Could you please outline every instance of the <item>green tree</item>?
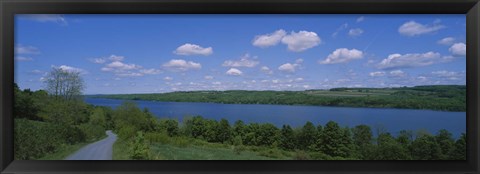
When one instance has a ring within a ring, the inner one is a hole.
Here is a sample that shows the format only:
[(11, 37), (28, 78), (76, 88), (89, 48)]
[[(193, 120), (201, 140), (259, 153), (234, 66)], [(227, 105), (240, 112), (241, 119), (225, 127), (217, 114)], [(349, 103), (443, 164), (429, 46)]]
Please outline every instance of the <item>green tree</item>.
[(413, 159), (418, 160), (437, 160), (441, 159), (442, 154), (441, 152), (441, 148), (437, 142), (435, 141), (435, 137), (432, 136), (427, 134), (423, 134), (421, 137), (417, 137), (412, 143), (411, 148)]
[(466, 160), (467, 155), (466, 154), (466, 134), (462, 133), (461, 137), (456, 141), (453, 149), (450, 153), (450, 159), (455, 160)]
[(223, 143), (229, 141), (231, 137), (232, 133), (230, 125), (227, 119), (221, 119), (218, 126), (217, 131), (217, 138), (219, 142)]
[(280, 139), (280, 147), (285, 150), (293, 150), (295, 149), (296, 141), (294, 132), (292, 128), (288, 125), (283, 125), (281, 130)]
[(408, 150), (403, 147), (400, 143), (396, 141), (394, 137), (393, 137), (388, 133), (384, 133), (380, 134), (377, 140), (377, 144), (375, 148), (374, 155), (373, 159), (378, 160), (406, 160), (410, 159), (409, 153)]
[(140, 131), (138, 131), (133, 143), (131, 147), (131, 156), (130, 154), (131, 159), (138, 160), (144, 160), (149, 158), (149, 150), (150, 152), (149, 146), (145, 140), (145, 139), (142, 132)]
[(445, 160), (448, 159), (449, 159), (452, 149), (453, 150), (455, 142), (450, 132), (444, 129), (441, 129), (437, 134), (435, 137), (437, 144), (439, 144), (441, 151), (442, 154), (441, 159)]
[(306, 122), (306, 123), (302, 128), (298, 136), (298, 144), (300, 149), (305, 150), (311, 150), (315, 149), (314, 145), (317, 140), (317, 130), (313, 123), (311, 122)]
[(98, 107), (94, 109), (93, 113), (90, 117), (90, 124), (94, 125), (98, 125), (102, 127), (106, 127), (106, 116), (104, 110), (101, 108)]
[(322, 140), (322, 144), (321, 148), (322, 152), (328, 155), (335, 157), (335, 156), (344, 157), (348, 156), (348, 152), (344, 151), (346, 148), (344, 143), (344, 139), (345, 133), (339, 126), (336, 122), (331, 121), (326, 124), (326, 125), (323, 131)]
[(353, 142), (355, 146), (356, 152), (360, 157), (360, 158), (365, 159), (370, 153), (371, 144), (373, 140), (373, 135), (372, 131), (370, 127), (366, 125), (359, 125), (355, 127), (354, 127), (352, 131), (353, 131)]
[(260, 127), (256, 133), (257, 141), (257, 145), (264, 146), (276, 146), (279, 135), (279, 129), (275, 126), (274, 125), (269, 123), (264, 123), (266, 124), (261, 124)]
[(51, 71), (47, 75), (45, 83), (46, 83), (46, 87), (48, 92), (56, 98), (61, 98), (65, 100), (69, 100), (76, 99), (81, 95), (84, 88), (84, 82), (81, 76), (79, 71), (72, 71), (59, 67), (53, 67)]

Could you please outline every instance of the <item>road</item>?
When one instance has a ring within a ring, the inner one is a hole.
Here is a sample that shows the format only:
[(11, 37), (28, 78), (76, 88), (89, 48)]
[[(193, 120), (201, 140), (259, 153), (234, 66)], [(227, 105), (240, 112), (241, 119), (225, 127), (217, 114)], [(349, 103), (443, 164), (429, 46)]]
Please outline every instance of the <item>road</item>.
[(112, 132), (112, 131), (109, 130), (105, 133), (109, 136), (106, 138), (88, 145), (82, 148), (73, 154), (67, 157), (66, 160), (112, 160), (112, 147), (114, 143), (117, 139), (117, 135)]

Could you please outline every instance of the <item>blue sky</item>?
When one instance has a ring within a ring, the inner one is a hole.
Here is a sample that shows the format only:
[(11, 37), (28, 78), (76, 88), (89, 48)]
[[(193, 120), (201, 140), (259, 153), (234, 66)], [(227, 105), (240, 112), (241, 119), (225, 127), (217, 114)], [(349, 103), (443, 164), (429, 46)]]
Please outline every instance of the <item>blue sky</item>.
[(464, 15), (17, 15), (15, 23), (15, 80), (21, 88), (40, 89), (44, 87), (45, 74), (54, 67), (80, 72), (86, 84), (85, 94), (139, 93), (153, 93), (196, 90), (290, 90), (327, 89), (335, 87), (387, 87), (466, 83), (466, 63), (465, 56), (466, 24)]

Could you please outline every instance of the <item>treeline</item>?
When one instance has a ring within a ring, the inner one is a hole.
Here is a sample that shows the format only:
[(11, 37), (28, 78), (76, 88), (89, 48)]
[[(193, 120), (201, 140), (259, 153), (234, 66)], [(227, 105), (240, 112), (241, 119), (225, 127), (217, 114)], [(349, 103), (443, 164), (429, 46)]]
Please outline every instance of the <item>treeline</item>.
[[(154, 94), (131, 94), (103, 95), (89, 96), (91, 97), (134, 100), (147, 100), (160, 101), (183, 102), (205, 102), (235, 104), (270, 104), (293, 105), (333, 106), (352, 107), (392, 108), (413, 109), (425, 109), (447, 111), (466, 111), (466, 86), (462, 85), (440, 85), (438, 86), (422, 86), (394, 88), (333, 88), (328, 91), (322, 90), (292, 91), (245, 91), (241, 90), (223, 91), (193, 91), (177, 92)], [(365, 93), (362, 95), (349, 96), (351, 93)], [(320, 91), (320, 94), (315, 93)]]
[(160, 142), (177, 141), (188, 143), (190, 139), (205, 141), (211, 143), (225, 144), (231, 146), (239, 153), (243, 151), (260, 147), (270, 149), (267, 153), (259, 154), (270, 157), (274, 157), (282, 151), (291, 152), (291, 159), (340, 160), (344, 159), (358, 160), (464, 160), (466, 156), (466, 135), (462, 134), (456, 141), (448, 130), (440, 130), (435, 136), (425, 132), (401, 131), (398, 136), (393, 136), (389, 133), (381, 130), (378, 131), (378, 136), (374, 137), (372, 128), (366, 125), (359, 125), (353, 128), (343, 127), (332, 121), (322, 125), (318, 125), (308, 122), (302, 127), (294, 128), (288, 125), (283, 125), (280, 129), (271, 123), (251, 123), (247, 124), (240, 120), (232, 124), (225, 119), (218, 120), (206, 119), (200, 116), (186, 118), (180, 123), (174, 119), (166, 119), (156, 120), (148, 110), (140, 110), (133, 102), (125, 102), (114, 111), (113, 121), (115, 130), (119, 135), (120, 140), (130, 145), (129, 155), (131, 159), (152, 159), (152, 154), (149, 154), (151, 144)]
[[(14, 84), (14, 108), (13, 112), (14, 118), (14, 156), (16, 160), (22, 160), (41, 159), (48, 155), (56, 153), (68, 147), (81, 143), (87, 143), (95, 141), (106, 136), (105, 130), (109, 128), (108, 119), (109, 115), (103, 111), (108, 108), (95, 107), (87, 104), (78, 96), (81, 92), (82, 84), (79, 73), (67, 72), (55, 68), (50, 72), (47, 84), (51, 84), (52, 89), (32, 91), (28, 89), (21, 90), (17, 84)], [(51, 91), (57, 91), (56, 93)]]

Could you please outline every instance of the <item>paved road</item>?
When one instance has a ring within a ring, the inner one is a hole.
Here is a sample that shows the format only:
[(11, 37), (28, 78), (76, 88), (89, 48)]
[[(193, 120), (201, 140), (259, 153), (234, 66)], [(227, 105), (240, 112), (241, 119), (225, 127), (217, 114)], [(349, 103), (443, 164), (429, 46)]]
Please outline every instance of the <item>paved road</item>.
[(66, 160), (112, 160), (112, 147), (117, 138), (117, 135), (113, 133), (110, 130), (105, 132), (109, 136), (106, 138), (101, 140), (94, 143), (88, 145), (82, 148), (73, 154), (67, 157)]

